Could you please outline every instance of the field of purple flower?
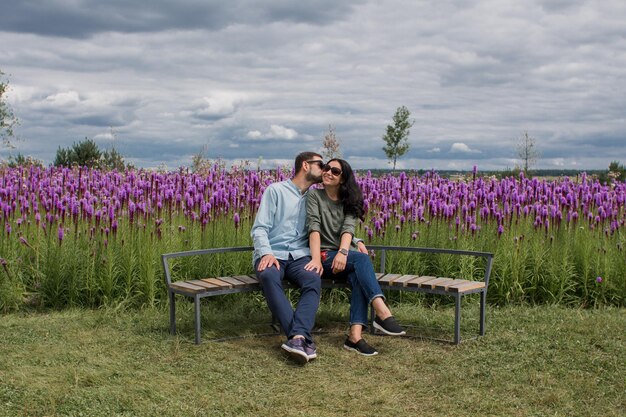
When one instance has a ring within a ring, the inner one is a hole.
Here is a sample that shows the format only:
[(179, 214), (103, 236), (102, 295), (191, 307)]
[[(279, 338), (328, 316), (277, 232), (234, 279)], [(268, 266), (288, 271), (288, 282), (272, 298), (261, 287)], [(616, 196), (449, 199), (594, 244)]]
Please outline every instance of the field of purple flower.
[[(16, 309), (28, 302), (57, 307), (73, 305), (96, 306), (124, 300), (136, 305), (152, 304), (165, 298), (159, 254), (191, 249), (252, 244), (248, 234), (263, 191), (269, 184), (289, 177), (286, 170), (260, 171), (235, 168), (225, 170), (217, 165), (203, 174), (133, 170), (120, 173), (81, 168), (17, 168), (0, 170), (0, 207), (3, 229), (0, 238), (0, 311)], [(465, 179), (449, 180), (431, 172), (421, 176), (390, 175), (374, 178), (368, 173), (357, 178), (365, 196), (368, 213), (358, 232), (370, 243), (483, 250), (496, 253), (488, 300), (501, 304), (509, 302), (560, 303), (585, 306), (626, 304), (626, 184), (620, 181), (606, 186), (583, 174), (576, 179), (562, 178), (550, 181), (520, 177), (499, 180), (474, 174)], [(470, 259), (441, 256), (409, 256), (400, 254), (388, 260), (395, 271), (458, 277), (478, 273), (483, 266)], [(251, 269), (250, 258), (235, 257), (208, 264), (207, 260), (190, 259), (173, 266), (178, 277), (209, 273), (222, 274)]]

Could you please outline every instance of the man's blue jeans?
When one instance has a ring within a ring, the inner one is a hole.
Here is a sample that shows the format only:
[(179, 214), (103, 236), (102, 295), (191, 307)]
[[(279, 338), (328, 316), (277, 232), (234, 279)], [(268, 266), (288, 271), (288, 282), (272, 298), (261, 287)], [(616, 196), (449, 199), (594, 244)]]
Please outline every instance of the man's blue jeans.
[(351, 294), (350, 317), (350, 325), (360, 324), (366, 328), (368, 323), (368, 314), (369, 306), (376, 297), (382, 297), (384, 300), (384, 296), (375, 275), (375, 271), (368, 255), (360, 252), (352, 250), (348, 253), (345, 270), (337, 274), (332, 274), (332, 263), (338, 251), (328, 251), (326, 260), (322, 264), (324, 268), (323, 277), (341, 278), (345, 278), (352, 288)]
[[(303, 268), (312, 259), (307, 256), (296, 260), (279, 260), (280, 271), (274, 265), (260, 272), (257, 269), (260, 258), (255, 264), (256, 275), (260, 282), (270, 311), (279, 322), (282, 329), (288, 338), (298, 335), (304, 336), (307, 341), (312, 342), (311, 332), (315, 322), (315, 316), (319, 306), (321, 290), (321, 278), (315, 271), (308, 271)], [(282, 284), (282, 278), (285, 278), (300, 288), (301, 294), (295, 310), (285, 294)]]

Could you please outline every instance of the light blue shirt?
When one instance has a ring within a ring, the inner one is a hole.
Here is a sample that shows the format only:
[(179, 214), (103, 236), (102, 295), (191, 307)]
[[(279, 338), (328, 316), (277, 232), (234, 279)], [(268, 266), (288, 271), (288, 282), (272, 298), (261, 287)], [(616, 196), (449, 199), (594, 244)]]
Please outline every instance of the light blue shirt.
[(267, 254), (273, 254), (278, 260), (288, 260), (290, 254), (294, 260), (310, 255), (310, 250), (308, 244), (308, 234), (305, 229), (306, 217), (306, 193), (301, 193), (300, 189), (290, 180), (280, 182), (269, 185), (264, 192), (251, 232), (254, 246), (253, 259), (253, 265), (260, 258)]

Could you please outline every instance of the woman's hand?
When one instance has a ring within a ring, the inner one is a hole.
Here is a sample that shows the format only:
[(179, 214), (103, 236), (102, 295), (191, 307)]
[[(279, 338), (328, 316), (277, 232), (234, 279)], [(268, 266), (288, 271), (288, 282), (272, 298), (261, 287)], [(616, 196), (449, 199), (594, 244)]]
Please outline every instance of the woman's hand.
[(357, 245), (358, 251), (365, 254), (369, 254), (367, 249), (363, 241), (359, 241)]
[(308, 271), (314, 271), (318, 273), (320, 275), (322, 275), (323, 269), (321, 262), (316, 260), (312, 260), (304, 266), (304, 269)]
[(336, 274), (343, 271), (345, 268), (347, 260), (347, 255), (344, 255), (340, 253), (337, 253), (333, 260), (332, 265), (332, 270), (333, 274)]

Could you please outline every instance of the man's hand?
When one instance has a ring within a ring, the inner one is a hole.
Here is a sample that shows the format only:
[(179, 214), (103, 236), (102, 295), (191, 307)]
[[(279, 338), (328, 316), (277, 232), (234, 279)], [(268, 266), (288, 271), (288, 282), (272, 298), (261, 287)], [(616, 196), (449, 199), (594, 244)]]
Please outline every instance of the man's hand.
[(278, 261), (273, 254), (267, 254), (262, 257), (257, 267), (257, 271), (259, 271), (260, 272), (273, 265), (275, 265), (278, 270), (280, 270), (280, 265)]
[(308, 271), (314, 271), (321, 275), (323, 271), (322, 263), (319, 261), (312, 260), (304, 266), (304, 269)]
[(340, 253), (337, 253), (333, 260), (332, 265), (332, 270), (333, 274), (336, 274), (343, 271), (345, 268), (347, 260), (347, 255), (344, 255)]
[(359, 252), (366, 254), (368, 254), (368, 251), (363, 241), (359, 241), (357, 245)]

